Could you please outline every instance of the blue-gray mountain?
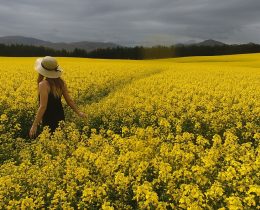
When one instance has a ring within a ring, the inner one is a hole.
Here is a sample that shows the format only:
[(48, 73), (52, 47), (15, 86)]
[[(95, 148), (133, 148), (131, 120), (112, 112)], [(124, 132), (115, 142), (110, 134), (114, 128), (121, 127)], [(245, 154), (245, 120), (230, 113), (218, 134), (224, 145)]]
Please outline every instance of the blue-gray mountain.
[(209, 39), (201, 42), (197, 42), (193, 40), (188, 41), (184, 43), (179, 43), (175, 45), (179, 46), (213, 46), (211, 47), (218, 46), (224, 46), (228, 44), (222, 42), (211, 39)]
[[(120, 45), (115, 43), (107, 42), (91, 42), (87, 41), (75, 42), (68, 43), (64, 42), (58, 42), (56, 43), (33, 38), (29, 37), (17, 36), (7, 36), (3, 37), (0, 37), (0, 44), (10, 45), (13, 44), (17, 44), (37, 46), (41, 46), (46, 47), (57, 50), (63, 50), (63, 49), (69, 52), (72, 52), (75, 48), (82, 49), (88, 52), (95, 51), (93, 50), (100, 49), (122, 47), (124, 47)], [(228, 44), (211, 39), (209, 39), (201, 42), (197, 42), (194, 40), (192, 40), (182, 43), (175, 44), (176, 47), (186, 46), (202, 46), (200, 47), (207, 46), (214, 47), (225, 46), (229, 46)], [(249, 44), (256, 45), (253, 43), (247, 43)], [(237, 44), (233, 44), (234, 47)]]
[(4, 37), (0, 37), (0, 44), (4, 44), (8, 45), (15, 44), (29, 45), (36, 46), (41, 46), (51, 48), (56, 50), (60, 50), (64, 49), (68, 51), (72, 51), (76, 48), (85, 50), (89, 52), (97, 49), (104, 48), (102, 49), (109, 48), (113, 48), (119, 46), (118, 44), (107, 42), (91, 42), (87, 41), (77, 42), (73, 42), (69, 43), (61, 42), (56, 43), (33, 38), (29, 37), (17, 36), (6, 36)]

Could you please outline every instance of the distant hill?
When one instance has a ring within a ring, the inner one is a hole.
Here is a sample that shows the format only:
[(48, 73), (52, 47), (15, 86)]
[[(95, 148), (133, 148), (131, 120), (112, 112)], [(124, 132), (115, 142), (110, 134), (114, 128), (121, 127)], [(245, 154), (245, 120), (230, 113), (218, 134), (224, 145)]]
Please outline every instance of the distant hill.
[(223, 46), (228, 44), (225, 44), (225, 43), (210, 39), (208, 40), (206, 40), (198, 43), (195, 45), (202, 46)]
[(29, 37), (17, 36), (6, 36), (4, 37), (0, 37), (0, 44), (4, 44), (8, 45), (15, 44), (19, 44), (37, 46), (41, 46), (51, 48), (56, 50), (60, 50), (64, 49), (68, 51), (72, 51), (76, 48), (81, 49), (88, 51), (92, 51), (97, 49), (100, 48), (104, 49), (107, 48), (113, 48), (119, 46), (118, 44), (107, 42), (88, 42), (90, 41), (74, 42), (68, 43), (62, 42), (58, 42), (56, 43), (42, 40)]
[(179, 43), (174, 46), (223, 46), (228, 45), (222, 42), (211, 39), (209, 39), (201, 42), (199, 42), (198, 43), (194, 40), (191, 40), (183, 43)]

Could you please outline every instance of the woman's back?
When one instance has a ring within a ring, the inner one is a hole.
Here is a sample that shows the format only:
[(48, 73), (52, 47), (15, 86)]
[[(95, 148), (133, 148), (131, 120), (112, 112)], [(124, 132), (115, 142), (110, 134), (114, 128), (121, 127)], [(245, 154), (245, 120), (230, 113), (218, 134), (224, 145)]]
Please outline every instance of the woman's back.
[[(47, 106), (43, 116), (42, 119), (42, 126), (49, 125), (49, 126), (52, 132), (53, 131), (58, 127), (58, 122), (61, 120), (65, 120), (64, 112), (61, 100), (61, 97), (55, 97), (51, 90), (50, 92), (49, 90)], [(38, 98), (40, 104), (40, 97), (38, 94)]]

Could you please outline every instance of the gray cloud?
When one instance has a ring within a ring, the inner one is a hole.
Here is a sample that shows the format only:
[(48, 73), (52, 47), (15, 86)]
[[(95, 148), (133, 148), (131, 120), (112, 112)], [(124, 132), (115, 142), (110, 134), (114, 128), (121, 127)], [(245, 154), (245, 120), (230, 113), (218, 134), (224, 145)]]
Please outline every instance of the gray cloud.
[(254, 0), (175, 0), (94, 0), (44, 0), (0, 0), (0, 36), (13, 35), (19, 35), (28, 36), (53, 41), (80, 41), (84, 40), (97, 41), (110, 41), (125, 44), (170, 44), (190, 40), (200, 40), (212, 38), (229, 43), (254, 42), (260, 43), (260, 17), (259, 13), (260, 9), (260, 0)]

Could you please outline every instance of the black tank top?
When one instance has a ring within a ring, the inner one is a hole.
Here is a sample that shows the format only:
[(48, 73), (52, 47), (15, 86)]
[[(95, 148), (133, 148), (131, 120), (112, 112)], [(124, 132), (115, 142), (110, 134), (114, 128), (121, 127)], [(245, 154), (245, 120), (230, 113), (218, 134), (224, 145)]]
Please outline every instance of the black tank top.
[[(57, 97), (57, 99), (50, 90), (48, 97), (47, 107), (42, 118), (42, 124), (43, 126), (48, 125), (50, 128), (52, 132), (58, 127), (58, 122), (61, 120), (65, 120), (64, 112), (63, 107), (61, 101), (61, 97)], [(40, 97), (38, 94), (38, 98), (40, 104)]]

